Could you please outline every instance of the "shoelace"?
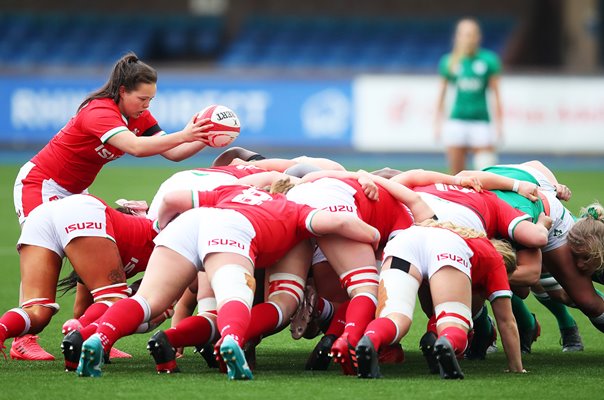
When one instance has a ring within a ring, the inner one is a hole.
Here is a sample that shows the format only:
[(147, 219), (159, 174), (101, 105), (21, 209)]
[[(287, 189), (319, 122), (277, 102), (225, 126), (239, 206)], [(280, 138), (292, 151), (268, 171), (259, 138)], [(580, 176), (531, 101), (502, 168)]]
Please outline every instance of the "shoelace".
[(2, 343), (0, 343), (0, 354), (1, 352), (6, 362), (8, 359), (8, 358), (5, 352), (6, 348), (6, 346)]

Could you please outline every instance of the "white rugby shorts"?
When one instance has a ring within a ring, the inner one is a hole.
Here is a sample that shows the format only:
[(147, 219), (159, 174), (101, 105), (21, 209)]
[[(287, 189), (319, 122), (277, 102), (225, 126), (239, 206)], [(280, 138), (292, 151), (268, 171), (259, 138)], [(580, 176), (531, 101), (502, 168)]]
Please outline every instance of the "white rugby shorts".
[(116, 241), (107, 231), (106, 208), (105, 204), (93, 197), (85, 195), (73, 195), (63, 199), (42, 204), (32, 211), (23, 225), (21, 235), (18, 241), (18, 247), (22, 245), (34, 245), (46, 248), (56, 253), (61, 257), (64, 257), (64, 249), (70, 241), (77, 237), (104, 237)]
[(255, 260), (251, 250), (251, 244), (256, 235), (253, 226), (247, 218), (237, 211), (230, 209), (208, 208), (202, 207), (186, 211), (171, 222), (162, 230), (154, 240), (156, 246), (164, 246), (180, 254), (192, 263), (198, 271), (203, 271), (203, 261), (208, 254), (215, 253), (235, 253), (247, 258), (254, 264)]
[(470, 260), (473, 255), (472, 251), (463, 239), (458, 235), (446, 229), (430, 227), (413, 226), (402, 231), (385, 245), (383, 260), (389, 257), (397, 257), (407, 261), (418, 268), (423, 278), (429, 278), (441, 268), (445, 266), (450, 266), (462, 272), (471, 278), (470, 270), (471, 266)]
[(442, 135), (443, 144), (447, 147), (458, 147), (481, 148), (493, 146), (496, 144), (496, 137), (495, 132), (489, 122), (483, 121), (472, 121), (452, 119), (445, 122), (443, 129), (443, 137)]

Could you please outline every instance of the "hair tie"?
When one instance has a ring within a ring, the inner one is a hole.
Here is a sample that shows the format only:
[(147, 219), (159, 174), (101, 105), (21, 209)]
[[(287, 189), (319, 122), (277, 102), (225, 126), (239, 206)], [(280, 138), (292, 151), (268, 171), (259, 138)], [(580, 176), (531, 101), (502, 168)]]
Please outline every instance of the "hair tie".
[(589, 216), (590, 216), (595, 220), (599, 220), (599, 215), (595, 207), (588, 207), (586, 213), (582, 214), (581, 217), (582, 218), (586, 218)]

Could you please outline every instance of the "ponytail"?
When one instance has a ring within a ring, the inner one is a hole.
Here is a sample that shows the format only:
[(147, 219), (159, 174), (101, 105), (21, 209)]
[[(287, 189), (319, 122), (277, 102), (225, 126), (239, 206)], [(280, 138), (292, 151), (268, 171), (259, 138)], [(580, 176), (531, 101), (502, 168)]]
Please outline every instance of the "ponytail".
[(586, 207), (581, 209), (581, 217), (570, 230), (567, 236), (567, 240), (570, 247), (573, 252), (586, 258), (587, 263), (598, 258), (600, 264), (599, 271), (604, 263), (604, 207), (597, 202), (595, 202)]
[(157, 71), (145, 63), (139, 60), (137, 56), (133, 52), (129, 52), (117, 61), (108, 80), (103, 87), (92, 93), (79, 105), (78, 110), (80, 110), (93, 99), (108, 98), (112, 99), (117, 105), (120, 99), (119, 94), (120, 87), (123, 86), (127, 92), (136, 89), (137, 85), (141, 83), (145, 83), (149, 84), (157, 82)]

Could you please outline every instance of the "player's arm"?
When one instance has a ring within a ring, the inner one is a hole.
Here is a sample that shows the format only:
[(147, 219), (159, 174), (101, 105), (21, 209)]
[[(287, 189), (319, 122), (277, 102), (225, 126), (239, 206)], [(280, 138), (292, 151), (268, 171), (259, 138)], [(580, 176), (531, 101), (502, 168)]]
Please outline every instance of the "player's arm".
[(516, 254), (517, 256), (517, 268), (509, 277), (509, 281), (510, 285), (521, 287), (531, 286), (539, 282), (542, 266), (542, 254), (540, 249), (536, 248), (523, 248), (517, 250)]
[(497, 138), (502, 141), (503, 137), (503, 109), (501, 100), (500, 87), (500, 75), (498, 74), (490, 77), (489, 80), (489, 87), (492, 93), (493, 97), (493, 107), (494, 121), (496, 129)]
[(538, 199), (538, 186), (532, 182), (522, 181), (499, 175), (486, 171), (470, 171), (466, 170), (458, 173), (456, 176), (461, 177), (476, 177), (481, 183), (483, 188), (487, 190), (499, 190), (514, 191), (534, 202)]
[(158, 211), (158, 220), (159, 228), (162, 229), (171, 221), (180, 214), (196, 206), (196, 197), (198, 192), (187, 190), (183, 190), (179, 191), (168, 192), (163, 198)]
[(426, 202), (422, 199), (420, 195), (407, 187), (392, 180), (383, 178), (379, 176), (362, 171), (359, 171), (360, 174), (373, 180), (374, 183), (381, 186), (400, 202), (407, 206), (410, 210), (416, 222), (420, 222), (434, 217), (435, 213)]
[(282, 172), (291, 167), (297, 164), (297, 162), (292, 160), (276, 158), (271, 158), (259, 160), (246, 161), (239, 158), (234, 158), (228, 165), (251, 165), (270, 171), (275, 171)]
[(508, 367), (510, 372), (526, 372), (523, 368), (520, 346), (520, 342), (517, 324), (512, 311), (511, 299), (508, 297), (496, 297), (491, 303), (491, 307), (493, 311), (499, 333), (508, 362)]
[(462, 176), (461, 175), (455, 176), (434, 171), (430, 171), (421, 169), (415, 169), (413, 170), (409, 170), (396, 175), (390, 179), (405, 186), (412, 188), (418, 186), (425, 186), (437, 183), (466, 187), (471, 188), (478, 192), (482, 191), (482, 185), (480, 180), (474, 175), (469, 174)]
[(533, 223), (526, 219), (522, 220), (515, 225), (510, 236), (512, 239), (523, 246), (531, 248), (540, 248), (544, 246), (548, 243), (548, 231), (551, 226), (552, 221), (551, 218), (542, 213), (540, 213), (537, 223)]
[(560, 200), (567, 201), (572, 197), (572, 193), (570, 189), (565, 185), (558, 182), (556, 177), (550, 169), (538, 160), (533, 160), (523, 163), (523, 164), (531, 167), (537, 170), (543, 174), (546, 178), (554, 187), (556, 191), (556, 195)]
[[(186, 127), (181, 131), (170, 134), (160, 134), (152, 136), (137, 136), (128, 130), (121, 131), (110, 137), (106, 142), (126, 153), (130, 154), (137, 157), (145, 157), (160, 154), (164, 155), (168, 151), (184, 144), (191, 145), (183, 147), (183, 154), (187, 154), (194, 149), (200, 146), (204, 147), (208, 136), (208, 132), (213, 126), (208, 119), (202, 119), (195, 121), (195, 117), (192, 117)], [(196, 146), (191, 146), (196, 143), (201, 143)]]
[(238, 179), (237, 184), (242, 185), (248, 185), (257, 187), (261, 188), (272, 185), (275, 182), (280, 179), (289, 179), (293, 183), (297, 183), (300, 179), (277, 171), (269, 171), (249, 175)]
[(373, 244), (375, 249), (380, 239), (380, 235), (378, 230), (372, 226), (366, 223), (355, 215), (348, 213), (334, 213), (323, 210), (317, 210), (310, 214), (306, 222), (308, 230), (312, 233), (319, 236), (330, 234), (336, 234), (358, 242)]

